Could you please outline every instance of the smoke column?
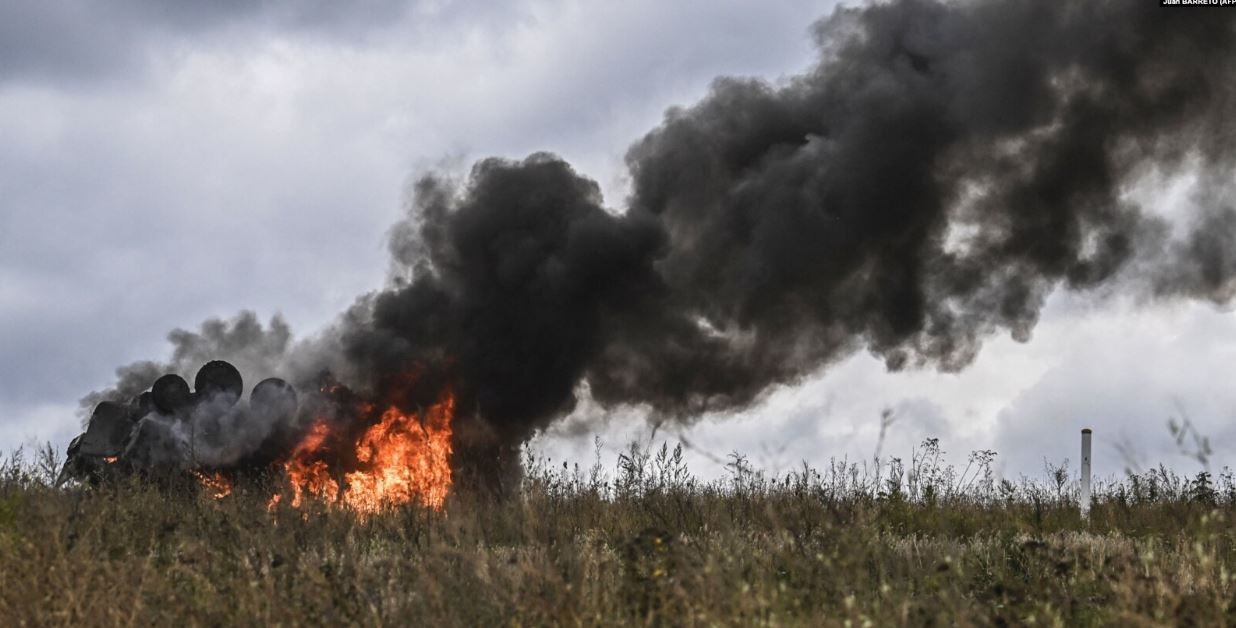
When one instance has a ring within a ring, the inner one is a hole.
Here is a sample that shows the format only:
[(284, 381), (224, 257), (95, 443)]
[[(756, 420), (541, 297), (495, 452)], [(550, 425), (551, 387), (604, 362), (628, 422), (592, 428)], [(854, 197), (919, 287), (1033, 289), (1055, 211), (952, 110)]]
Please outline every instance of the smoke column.
[[(776, 384), (791, 383), (861, 349), (882, 357), (890, 368), (962, 369), (975, 358), (983, 339), (997, 332), (1028, 340), (1046, 296), (1058, 288), (1084, 292), (1106, 285), (1147, 297), (1193, 298), (1227, 303), (1236, 287), (1236, 216), (1231, 193), (1236, 141), (1236, 11), (1163, 9), (1145, 2), (1006, 0), (962, 2), (901, 0), (838, 10), (813, 26), (820, 60), (809, 72), (774, 85), (757, 79), (719, 78), (704, 101), (674, 110), (626, 153), (633, 189), (622, 210), (605, 207), (598, 186), (551, 153), (519, 160), (483, 159), (462, 181), (434, 174), (418, 182), (407, 217), (391, 233), (396, 279), (389, 288), (363, 296), (327, 333), (297, 345), (278, 322), (269, 332), (247, 315), (232, 325), (210, 322), (200, 334), (175, 332), (178, 360), (196, 352), (257, 365), (303, 381), (325, 367), (349, 385), (414, 407), (448, 383), (457, 393), (458, 408), (491, 443), (510, 448), (572, 409), (582, 386), (603, 406), (639, 405), (664, 418), (686, 419), (705, 411), (745, 408)], [(1175, 222), (1128, 199), (1130, 185), (1146, 175), (1197, 172), (1196, 211)]]

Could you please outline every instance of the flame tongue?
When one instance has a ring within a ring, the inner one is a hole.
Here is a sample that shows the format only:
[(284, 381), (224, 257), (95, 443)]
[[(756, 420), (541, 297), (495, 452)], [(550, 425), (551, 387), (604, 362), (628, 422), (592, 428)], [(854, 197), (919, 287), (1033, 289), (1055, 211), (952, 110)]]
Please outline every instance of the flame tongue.
[[(327, 455), (332, 434), (328, 423), (323, 420), (316, 421), (284, 466), (291, 493), (290, 506), (300, 507), (306, 498), (315, 498), (332, 504), (339, 503), (362, 513), (374, 513), (385, 507), (417, 502), (434, 509), (441, 509), (452, 485), (450, 461), (454, 398), (448, 392), (435, 404), (422, 413), (405, 413), (394, 406), (389, 407), (375, 424), (366, 429), (355, 444), (355, 467), (349, 471), (327, 461), (339, 457)], [(280, 500), (276, 497), (271, 500), (272, 506)]]
[(191, 472), (197, 477), (199, 483), (208, 493), (212, 498), (217, 500), (225, 498), (232, 493), (232, 482), (220, 472), (208, 473), (196, 470)]
[[(325, 461), (313, 458), (322, 451), (330, 435), (330, 429), (325, 421), (317, 420), (294, 450), (291, 458), (284, 466), (288, 482), (292, 491), (291, 506), (300, 508), (306, 496), (315, 497), (333, 502), (338, 498), (339, 485), (332, 476), (330, 468)], [(278, 501), (272, 499), (272, 505)]]
[(347, 489), (343, 501), (360, 512), (373, 512), (388, 504), (401, 504), (415, 500), (434, 509), (441, 508), (453, 483), (449, 459), (452, 451), (450, 422), (454, 407), (453, 398), (448, 396), (421, 415), (403, 413), (395, 407), (388, 408), (382, 415), (381, 421), (367, 430), (357, 445), (356, 455), (363, 468), (346, 474)]

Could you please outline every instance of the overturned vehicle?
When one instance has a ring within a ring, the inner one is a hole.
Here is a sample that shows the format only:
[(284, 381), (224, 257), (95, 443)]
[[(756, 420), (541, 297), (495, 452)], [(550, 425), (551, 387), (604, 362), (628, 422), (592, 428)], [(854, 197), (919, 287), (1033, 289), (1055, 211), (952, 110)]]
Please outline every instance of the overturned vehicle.
[(257, 470), (268, 468), (298, 435), (296, 422), (298, 406), (297, 392), (289, 383), (276, 377), (263, 380), (253, 388), (246, 403), (242, 401), (244, 383), (240, 372), (230, 363), (216, 359), (201, 367), (195, 377), (192, 391), (184, 377), (171, 373), (154, 380), (150, 389), (127, 402), (103, 401), (94, 408), (85, 432), (71, 442), (58, 483), (74, 480), (94, 483), (107, 477), (135, 473), (171, 477), (198, 470)]

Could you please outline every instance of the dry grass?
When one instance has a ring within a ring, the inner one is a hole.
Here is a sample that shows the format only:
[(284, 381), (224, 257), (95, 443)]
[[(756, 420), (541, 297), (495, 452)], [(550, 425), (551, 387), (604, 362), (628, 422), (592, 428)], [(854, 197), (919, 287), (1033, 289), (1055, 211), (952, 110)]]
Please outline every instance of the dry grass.
[(1220, 625), (1236, 622), (1232, 573), (1236, 560), (1232, 477), (1184, 479), (1159, 471), (1103, 487), (1088, 525), (1079, 520), (1070, 484), (994, 481), (980, 455), (973, 476), (916, 458), (908, 471), (885, 465), (868, 474), (850, 464), (767, 479), (736, 458), (726, 481), (702, 483), (692, 478), (673, 451), (648, 452), (633, 448), (614, 471), (550, 468), (532, 459), (520, 495), (501, 501), (456, 493), (442, 514), (405, 507), (365, 519), (319, 505), (305, 512), (283, 508), (267, 513), (269, 489), (256, 482), (219, 501), (195, 491), (171, 491), (132, 481), (94, 488), (55, 490), (46, 481), (54, 461), (8, 460), (0, 474), (0, 613), (7, 625), (104, 624), (177, 625), (516, 625)]

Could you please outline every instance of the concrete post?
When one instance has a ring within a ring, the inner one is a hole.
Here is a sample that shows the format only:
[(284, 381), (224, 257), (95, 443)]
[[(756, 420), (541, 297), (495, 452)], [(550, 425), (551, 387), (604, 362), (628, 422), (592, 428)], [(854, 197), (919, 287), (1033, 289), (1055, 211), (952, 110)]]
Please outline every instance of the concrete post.
[(1091, 429), (1087, 428), (1082, 430), (1081, 435), (1081, 471), (1080, 510), (1083, 520), (1088, 520), (1091, 501), (1091, 441), (1092, 433)]

